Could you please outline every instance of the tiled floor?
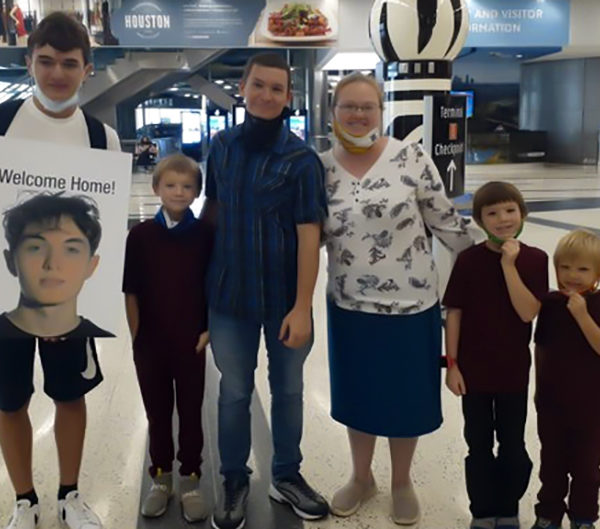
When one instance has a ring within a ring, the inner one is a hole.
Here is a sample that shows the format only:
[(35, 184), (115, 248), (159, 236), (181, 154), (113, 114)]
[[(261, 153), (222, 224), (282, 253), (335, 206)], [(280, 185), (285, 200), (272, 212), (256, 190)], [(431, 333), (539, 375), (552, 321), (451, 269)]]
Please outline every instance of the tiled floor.
[[(133, 368), (130, 344), (123, 318), (122, 331), (117, 339), (102, 341), (99, 353), (105, 376), (103, 384), (89, 396), (89, 422), (84, 463), (80, 483), (82, 491), (104, 521), (106, 529), (134, 529), (138, 523), (138, 508), (146, 445), (146, 423)], [(543, 166), (535, 164), (468, 168), (468, 192), (490, 179), (510, 180), (520, 188), (528, 201), (546, 201), (540, 211), (532, 206), (532, 221), (526, 224), (521, 240), (542, 248), (551, 254), (558, 238), (575, 224), (600, 229), (600, 177), (595, 167)], [(256, 376), (256, 397), (253, 405), (254, 445), (250, 464), (254, 469), (247, 529), (329, 528), (380, 529), (395, 527), (389, 518), (389, 458), (385, 439), (377, 444), (374, 471), (381, 493), (350, 519), (331, 518), (315, 522), (300, 522), (283, 507), (270, 503), (266, 496), (269, 476), (270, 439), (269, 428), (269, 394), (264, 351), (262, 350)], [(305, 432), (302, 446), (304, 455), (303, 473), (328, 498), (349, 475), (349, 452), (344, 428), (330, 419), (324, 296), (325, 273), (323, 261), (315, 298), (315, 345), (305, 367)], [(467, 527), (469, 519), (462, 463), (465, 453), (459, 400), (443, 390), (444, 425), (439, 431), (420, 440), (413, 468), (413, 477), (424, 508), (420, 527), (424, 529), (461, 529)], [(55, 515), (54, 499), (57, 485), (57, 468), (52, 430), (52, 405), (43, 393), (39, 363), (36, 369), (36, 392), (30, 405), (34, 429), (35, 478), (43, 509), (41, 529), (59, 528)], [(216, 448), (216, 393), (218, 378), (213, 363), (209, 361), (205, 410), (206, 442), (203, 487), (211, 499), (220, 481)], [(539, 459), (533, 407), (527, 426), (527, 443), (535, 466), (530, 485), (521, 507), (523, 526), (528, 527), (533, 519), (532, 508), (539, 483), (536, 475)], [(136, 219), (153, 215), (157, 202), (151, 191), (149, 175), (135, 175), (130, 215)], [(13, 498), (5, 467), (0, 459), (0, 528), (10, 514)], [(139, 521), (139, 527), (174, 528), (182, 526), (177, 502), (173, 502), (168, 517), (151, 522)], [(570, 203), (565, 201), (573, 198), (581, 200)]]

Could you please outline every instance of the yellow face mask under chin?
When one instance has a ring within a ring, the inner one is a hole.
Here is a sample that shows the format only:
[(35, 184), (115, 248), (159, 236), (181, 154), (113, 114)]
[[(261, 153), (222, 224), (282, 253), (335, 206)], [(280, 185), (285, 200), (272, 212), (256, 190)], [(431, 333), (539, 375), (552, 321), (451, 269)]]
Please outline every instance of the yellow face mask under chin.
[(380, 136), (379, 128), (375, 128), (365, 135), (363, 136), (355, 136), (344, 130), (338, 122), (334, 118), (333, 123), (333, 130), (336, 137), (347, 151), (354, 154), (362, 154), (368, 151), (373, 146)]

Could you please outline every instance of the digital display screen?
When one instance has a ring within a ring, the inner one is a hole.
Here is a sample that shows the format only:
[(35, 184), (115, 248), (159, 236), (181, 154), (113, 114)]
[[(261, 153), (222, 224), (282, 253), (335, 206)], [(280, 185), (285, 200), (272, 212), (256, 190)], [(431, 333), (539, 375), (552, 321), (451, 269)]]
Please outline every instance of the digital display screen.
[(290, 131), (304, 141), (306, 141), (306, 116), (302, 115), (292, 115), (289, 119), (290, 127)]
[(462, 95), (466, 96), (466, 100), (467, 118), (473, 117), (474, 105), (474, 90), (465, 90), (463, 91), (451, 91), (451, 95)]
[(241, 106), (236, 106), (235, 109), (235, 124), (238, 125), (244, 122), (245, 118), (245, 114), (246, 112), (245, 107)]
[(182, 125), (182, 143), (186, 144), (201, 143), (201, 116), (200, 112), (190, 112), (182, 111), (181, 115)]
[(222, 130), (226, 130), (226, 117), (223, 115), (213, 115), (209, 117), (209, 133), (211, 138), (217, 133)]

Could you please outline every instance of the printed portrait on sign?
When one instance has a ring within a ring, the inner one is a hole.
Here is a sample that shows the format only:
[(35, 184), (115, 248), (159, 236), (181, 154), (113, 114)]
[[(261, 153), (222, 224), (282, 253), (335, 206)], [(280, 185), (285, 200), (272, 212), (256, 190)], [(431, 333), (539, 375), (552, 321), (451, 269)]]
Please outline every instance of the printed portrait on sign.
[(0, 284), (0, 339), (36, 336), (49, 339), (116, 336), (120, 323), (122, 302), (121, 285), (127, 224), (131, 166), (130, 156), (122, 153), (62, 146), (1, 137), (0, 142)]
[[(102, 329), (78, 313), (77, 306), (78, 297), (85, 283), (94, 274), (101, 258), (97, 253), (102, 234), (98, 206), (92, 198), (82, 195), (66, 196), (63, 191), (58, 193), (42, 192), (27, 198), (3, 213), (3, 233), (8, 247), (2, 252), (8, 273), (17, 280), (19, 285), (19, 296), (2, 316), (7, 320), (0, 325), (0, 338), (17, 337), (23, 332), (36, 336), (61, 336), (68, 330), (72, 334), (87, 336), (115, 336), (110, 332)], [(8, 298), (3, 304), (9, 303)]]

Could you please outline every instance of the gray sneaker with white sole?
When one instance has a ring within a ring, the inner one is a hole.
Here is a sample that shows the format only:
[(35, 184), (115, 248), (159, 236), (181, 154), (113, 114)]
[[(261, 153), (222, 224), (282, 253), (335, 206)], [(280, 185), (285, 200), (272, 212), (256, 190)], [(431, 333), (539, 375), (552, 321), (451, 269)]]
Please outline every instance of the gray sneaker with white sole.
[(166, 512), (170, 498), (172, 495), (172, 472), (164, 473), (159, 472), (153, 479), (151, 487), (142, 504), (141, 510), (141, 514), (146, 517), (153, 518), (160, 517)]
[(183, 516), (187, 522), (195, 522), (203, 520), (207, 518), (209, 514), (209, 508), (205, 497), (199, 488), (199, 478), (195, 473), (188, 476), (181, 476), (179, 483), (179, 490)]

